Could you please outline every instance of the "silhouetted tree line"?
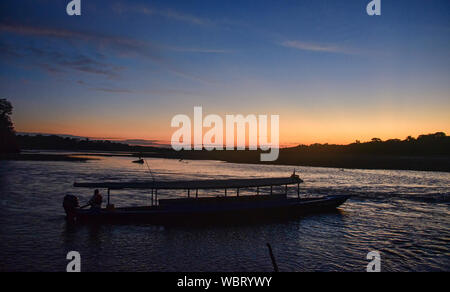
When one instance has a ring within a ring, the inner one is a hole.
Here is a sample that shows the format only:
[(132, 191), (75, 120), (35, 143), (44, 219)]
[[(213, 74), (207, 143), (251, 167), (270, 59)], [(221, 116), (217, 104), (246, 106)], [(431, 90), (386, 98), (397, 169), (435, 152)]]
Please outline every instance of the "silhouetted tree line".
[(284, 150), (292, 153), (293, 152), (335, 154), (347, 154), (380, 155), (408, 156), (437, 155), (450, 155), (450, 137), (442, 132), (437, 132), (437, 133), (425, 135), (421, 135), (416, 138), (409, 136), (404, 140), (396, 139), (392, 139), (384, 141), (378, 138), (374, 138), (369, 142), (362, 143), (358, 141), (348, 145), (332, 145), (326, 144), (300, 145), (296, 147)]
[[(409, 137), (404, 140), (394, 139), (383, 141), (377, 138), (372, 139), (372, 141), (363, 143), (357, 142), (347, 145), (314, 144), (310, 145), (300, 145), (296, 147), (281, 149), (280, 156), (285, 157), (316, 155), (334, 156), (337, 155), (377, 155), (410, 156), (450, 155), (450, 137), (441, 131), (437, 133), (426, 135), (421, 135), (417, 138)], [(109, 151), (156, 152), (168, 153), (173, 152), (171, 156), (188, 156), (192, 158), (215, 159), (233, 157), (243, 159), (245, 155), (249, 161), (259, 156), (259, 151), (214, 151), (210, 152), (204, 151), (188, 151), (176, 152), (172, 150), (153, 147), (137, 146), (132, 146), (118, 142), (91, 140), (87, 139), (67, 138), (55, 135), (48, 136), (42, 135), (31, 136), (29, 135), (18, 135), (17, 139), (21, 148), (26, 149), (61, 150), (86, 150)]]
[[(450, 138), (443, 133), (437, 133), (428, 135), (422, 135), (417, 138), (408, 137), (405, 141), (396, 139), (384, 141), (380, 139), (373, 139), (369, 142), (362, 143), (358, 142), (347, 145), (330, 145), (326, 144), (300, 145), (296, 147), (281, 149), (278, 160), (269, 164), (314, 166), (342, 168), (379, 169), (402, 169), (409, 170), (450, 171)], [(18, 141), (23, 149), (102, 151), (121, 151), (135, 153), (135, 156), (181, 159), (206, 160), (218, 160), (237, 163), (260, 163), (260, 151), (183, 151), (177, 152), (169, 148), (162, 148), (138, 146), (132, 146), (122, 143), (107, 141), (92, 141), (88, 139), (65, 138), (58, 136), (40, 136), (18, 135)]]
[(88, 139), (81, 139), (57, 136), (58, 135), (34, 135), (36, 136), (28, 135), (18, 135), (17, 138), (20, 146), (23, 149), (56, 150), (90, 150), (113, 151), (128, 151), (132, 150), (130, 146), (125, 144), (120, 143), (116, 143), (109, 141), (92, 141)]
[(10, 117), (12, 114), (13, 108), (11, 104), (8, 100), (4, 99), (0, 99), (0, 153), (15, 153), (19, 152), (19, 148), (16, 140), (14, 128), (13, 124)]
[[(450, 137), (441, 131), (433, 134), (421, 135), (416, 138), (409, 136), (405, 140), (395, 139), (383, 141), (377, 137), (368, 142), (357, 142), (347, 145), (313, 144), (281, 149), (278, 160), (270, 163), (276, 164), (314, 166), (344, 168), (399, 169), (440, 171), (450, 172)], [(183, 151), (177, 152), (169, 148), (162, 148), (143, 146), (133, 146), (117, 142), (64, 137), (53, 135), (15, 135), (13, 124), (10, 117), (13, 109), (12, 105), (5, 99), (0, 99), (0, 153), (16, 153), (23, 149), (50, 150), (91, 151), (113, 151), (134, 152), (135, 156), (186, 159), (219, 160), (240, 163), (260, 163), (260, 151)]]

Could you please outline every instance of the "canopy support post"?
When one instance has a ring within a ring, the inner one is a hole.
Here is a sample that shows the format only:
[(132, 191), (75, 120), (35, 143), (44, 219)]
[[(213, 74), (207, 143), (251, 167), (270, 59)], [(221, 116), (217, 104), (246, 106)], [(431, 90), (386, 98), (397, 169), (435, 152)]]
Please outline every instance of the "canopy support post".
[(190, 198), (190, 189), (188, 189), (188, 198)]
[(257, 187), (257, 195), (259, 195), (259, 187)]
[(286, 183), (285, 188), (285, 193), (287, 196), (288, 192), (288, 186)]
[(198, 189), (196, 189), (196, 200), (198, 197)]
[(271, 186), (270, 189), (270, 195), (274, 194), (273, 193), (273, 186)]
[(297, 187), (297, 191), (298, 199), (300, 199), (300, 185), (298, 182)]
[(227, 189), (225, 187), (225, 197), (227, 197)]
[(109, 207), (110, 203), (110, 190), (108, 187), (107, 193), (108, 197), (107, 195), (107, 204)]
[(239, 197), (239, 188), (237, 188), (237, 197)]
[(158, 189), (155, 189), (155, 206), (158, 205), (158, 194), (157, 193)]

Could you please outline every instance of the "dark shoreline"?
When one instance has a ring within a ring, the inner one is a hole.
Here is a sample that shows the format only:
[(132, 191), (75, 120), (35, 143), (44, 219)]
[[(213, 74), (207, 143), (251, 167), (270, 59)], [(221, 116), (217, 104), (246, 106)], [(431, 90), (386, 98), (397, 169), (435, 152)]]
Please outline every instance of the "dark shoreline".
[(316, 155), (312, 154), (293, 160), (288, 156), (283, 156), (282, 151), (278, 160), (273, 162), (263, 162), (259, 161), (260, 152), (256, 151), (234, 151), (230, 152), (218, 151), (213, 152), (199, 151), (184, 151), (178, 152), (168, 149), (164, 149), (159, 152), (154, 151), (150, 152), (131, 153), (128, 151), (101, 151), (98, 153), (75, 150), (70, 154), (46, 154), (38, 153), (4, 154), (0, 154), (0, 160), (21, 161), (54, 161), (77, 162), (86, 162), (92, 160), (97, 160), (100, 158), (79, 157), (83, 156), (116, 157), (130, 157), (130, 161), (139, 156), (146, 158), (156, 158), (184, 160), (215, 160), (230, 163), (268, 165), (291, 166), (318, 167), (342, 169), (390, 170), (430, 171), (431, 172), (450, 172), (450, 156), (397, 156), (377, 155), (373, 156), (365, 155), (343, 155), (330, 157), (326, 155)]
[(76, 157), (77, 154), (45, 154), (25, 153), (16, 154), (0, 154), (0, 161), (52, 161), (57, 162), (61, 161), (68, 162), (86, 162), (90, 160), (97, 160), (93, 158)]
[[(259, 150), (255, 151), (244, 150), (224, 151), (215, 150), (189, 151), (183, 150), (178, 152), (170, 148), (131, 145), (113, 142), (106, 140), (97, 140), (66, 138), (55, 136), (28, 136), (18, 135), (17, 139), (21, 148), (25, 150), (58, 151), (65, 151), (64, 155), (52, 156), (45, 154), (24, 154), (5, 158), (11, 160), (76, 161), (87, 161), (89, 156), (112, 156), (147, 157), (188, 160), (213, 160), (234, 163), (274, 165), (325, 167), (344, 169), (376, 169), (399, 170), (450, 172), (450, 137), (441, 131), (433, 134), (421, 135), (416, 138), (408, 137), (404, 140), (394, 139), (383, 141), (375, 137), (369, 142), (357, 142), (346, 145), (321, 144), (299, 145), (295, 147), (279, 149), (279, 155), (277, 160), (272, 162), (261, 162), (261, 156), (263, 152)], [(66, 152), (77, 152), (76, 156), (88, 156), (81, 158), (74, 157)], [(1, 161), (5, 159), (0, 156)]]
[(216, 160), (231, 163), (250, 164), (269, 165), (292, 166), (318, 167), (344, 169), (403, 170), (441, 172), (450, 172), (450, 156), (400, 156), (377, 155), (373, 156), (365, 155), (344, 155), (331, 157), (326, 155), (305, 155), (304, 157), (293, 159), (280, 153), (279, 160), (272, 162), (261, 162), (257, 151), (253, 153), (249, 153), (249, 151), (245, 151), (241, 154), (228, 152), (223, 155), (216, 155), (212, 152), (204, 153), (203, 151), (195, 153), (194, 151), (189, 152), (185, 151), (174, 153), (140, 153), (141, 157), (192, 160)]

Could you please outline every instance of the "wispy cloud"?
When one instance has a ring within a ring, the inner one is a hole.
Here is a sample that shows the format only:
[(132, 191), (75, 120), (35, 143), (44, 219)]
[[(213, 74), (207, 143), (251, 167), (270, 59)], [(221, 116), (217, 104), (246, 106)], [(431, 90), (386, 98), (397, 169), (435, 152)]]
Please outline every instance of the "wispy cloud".
[(226, 54), (234, 52), (232, 50), (220, 49), (212, 49), (194, 48), (174, 47), (168, 47), (169, 50), (176, 52), (198, 53), (213, 54)]
[[(111, 53), (117, 57), (140, 58), (148, 59), (156, 65), (175, 75), (188, 79), (205, 83), (213, 83), (205, 79), (191, 74), (180, 69), (166, 58), (162, 57), (161, 52), (165, 47), (147, 42), (120, 36), (101, 34), (93, 32), (80, 31), (56, 28), (52, 28), (35, 26), (30, 26), (19, 24), (0, 23), (0, 33), (5, 33), (30, 37), (39, 37), (40, 41), (43, 37), (51, 39), (62, 41), (69, 45), (75, 40), (84, 42), (96, 50), (96, 55), (103, 56), (105, 52)], [(86, 56), (79, 56), (79, 59), (66, 60), (59, 62), (59, 65), (66, 65), (73, 69), (87, 73), (100, 74), (110, 77), (114, 75), (112, 71), (118, 71), (126, 68), (121, 67), (99, 62), (92, 58), (88, 60)], [(13, 55), (15, 50), (7, 50), (8, 54)], [(58, 69), (51, 66), (48, 64), (47, 68)], [(209, 50), (203, 50), (204, 53)], [(9, 49), (5, 47), (4, 50)]]
[(118, 72), (123, 71), (124, 67), (97, 61), (91, 58), (86, 56), (81, 55), (75, 57), (71, 59), (65, 59), (57, 61), (60, 66), (64, 68), (68, 68), (86, 73), (103, 75), (108, 77), (113, 78), (118, 76)]
[(333, 53), (340, 54), (359, 54), (358, 50), (351, 49), (342, 47), (335, 45), (315, 43), (299, 41), (293, 40), (295, 41), (286, 41), (280, 44), (282, 45), (282, 46), (299, 50), (317, 52)]
[(146, 5), (131, 5), (123, 3), (115, 3), (112, 7), (115, 12), (119, 14), (132, 13), (136, 13), (151, 16), (158, 16), (173, 20), (191, 24), (198, 25), (211, 25), (212, 23), (210, 20), (189, 14), (176, 11), (169, 9), (161, 9), (153, 7)]
[(131, 93), (150, 95), (161, 95), (168, 96), (166, 95), (178, 96), (182, 95), (195, 96), (200, 96), (202, 93), (184, 90), (168, 89), (161, 88), (159, 89), (155, 88), (150, 90), (134, 90), (123, 88), (121, 88), (114, 86), (109, 87), (109, 86), (98, 87), (91, 83), (83, 80), (78, 80), (76, 83), (89, 89), (95, 91), (121, 94), (133, 94)]
[(40, 68), (50, 73), (64, 73), (72, 70), (92, 74), (103, 75), (110, 79), (118, 77), (118, 73), (124, 69), (124, 67), (97, 60), (87, 55), (77, 53), (73, 54), (68, 52), (63, 55), (61, 52), (38, 47), (33, 45), (27, 46), (21, 46), (0, 42), (0, 53), (7, 56), (11, 59), (14, 58), (20, 60), (27, 60), (27, 64)]
[(110, 93), (132, 93), (133, 91), (127, 89), (113, 88), (93, 88), (93, 90), (98, 91)]
[(124, 94), (129, 94), (134, 93), (134, 91), (129, 89), (113, 87), (97, 87), (82, 80), (78, 80), (76, 83), (79, 85), (84, 86), (91, 90), (95, 91), (111, 93)]
[(78, 40), (90, 43), (98, 48), (109, 48), (123, 54), (135, 53), (149, 57), (156, 60), (160, 59), (157, 46), (130, 38), (96, 33), (92, 32), (71, 30), (66, 29), (32, 26), (17, 24), (10, 24), (0, 23), (0, 32), (9, 33), (19, 35), (35, 37), (44, 37), (68, 41)]

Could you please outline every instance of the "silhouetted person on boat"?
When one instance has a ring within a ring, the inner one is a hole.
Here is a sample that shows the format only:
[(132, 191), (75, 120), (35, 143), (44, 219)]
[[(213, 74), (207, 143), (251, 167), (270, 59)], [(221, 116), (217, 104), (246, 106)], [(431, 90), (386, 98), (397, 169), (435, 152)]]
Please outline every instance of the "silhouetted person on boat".
[(102, 196), (99, 191), (100, 190), (96, 189), (93, 196), (88, 203), (91, 207), (91, 209), (96, 210), (100, 210), (103, 200)]

